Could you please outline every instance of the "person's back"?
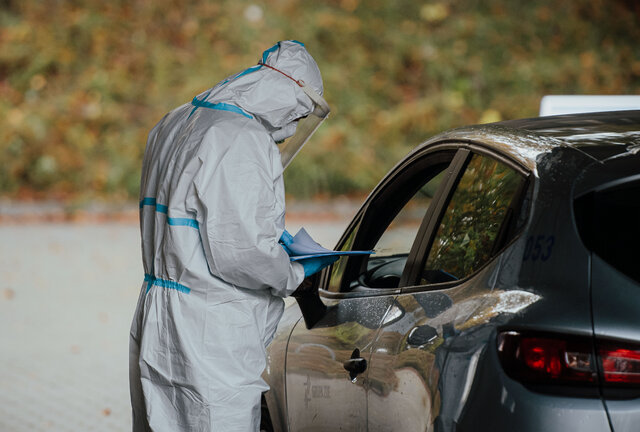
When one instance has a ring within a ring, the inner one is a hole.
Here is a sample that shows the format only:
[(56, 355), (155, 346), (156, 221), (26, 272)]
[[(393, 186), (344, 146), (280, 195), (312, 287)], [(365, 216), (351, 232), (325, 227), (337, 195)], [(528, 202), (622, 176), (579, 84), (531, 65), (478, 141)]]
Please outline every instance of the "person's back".
[(130, 367), (134, 430), (206, 430), (237, 431), (257, 430), (260, 414), (260, 394), (268, 388), (260, 376), (265, 366), (264, 347), (272, 337), (283, 308), (282, 298), (294, 291), (304, 277), (302, 266), (292, 262), (277, 241), (284, 229), (284, 190), (279, 152), (272, 135), (309, 113), (313, 104), (282, 71), (306, 82), (322, 93), (322, 83), (317, 66), (301, 44), (287, 40), (265, 51), (260, 65), (231, 77), (168, 114), (153, 128), (148, 139), (142, 170), (140, 210), (144, 280), (131, 332)]

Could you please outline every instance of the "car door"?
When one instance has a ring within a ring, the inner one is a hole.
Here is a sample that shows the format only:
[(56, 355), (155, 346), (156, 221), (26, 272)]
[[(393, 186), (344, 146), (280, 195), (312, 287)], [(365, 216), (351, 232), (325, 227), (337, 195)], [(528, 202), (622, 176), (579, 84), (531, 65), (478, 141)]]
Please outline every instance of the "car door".
[(368, 431), (401, 431), (451, 430), (464, 405), (479, 357), (488, 341), (491, 329), (483, 325), (491, 319), (502, 298), (500, 292), (492, 292), (499, 267), (498, 252), (513, 239), (523, 221), (519, 217), (526, 177), (520, 169), (489, 155), (461, 150), (452, 164), (452, 189), (443, 191), (443, 196), (423, 223), (423, 237), (414, 243), (412, 266), (406, 268), (401, 281), (402, 290), (392, 305), (400, 319), (384, 319), (371, 351), (368, 379)]
[(339, 243), (340, 250), (363, 249), (375, 249), (375, 255), (343, 257), (323, 273), (319, 288), (327, 308), (322, 318), (309, 330), (302, 319), (295, 327), (289, 340), (286, 361), (286, 393), (289, 430), (294, 431), (338, 430), (353, 431), (367, 430), (367, 368), (373, 344), (382, 323), (400, 318), (395, 302), (401, 276), (410, 259), (410, 252), (419, 233), (423, 219), (448, 175), (447, 169), (455, 153), (453, 149), (445, 149), (427, 157), (410, 160), (400, 166), (377, 188), (356, 217)]

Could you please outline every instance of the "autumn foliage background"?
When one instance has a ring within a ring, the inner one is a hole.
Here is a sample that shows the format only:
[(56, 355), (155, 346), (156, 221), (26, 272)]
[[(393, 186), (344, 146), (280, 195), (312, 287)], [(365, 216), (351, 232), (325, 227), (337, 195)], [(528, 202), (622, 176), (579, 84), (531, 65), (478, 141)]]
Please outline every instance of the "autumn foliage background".
[(198, 1), (1, 0), (0, 5), (0, 197), (12, 199), (41, 198), (69, 201), (96, 200), (125, 201), (137, 198), (141, 160), (148, 131), (168, 111), (231, 74), (256, 64), (261, 52), (283, 38), (303, 41), (322, 69), (326, 98), (333, 108), (331, 116), (286, 173), (287, 192), (296, 197), (363, 193), (370, 189), (403, 154), (438, 131), (462, 125), (537, 115), (540, 99), (544, 94), (638, 94), (640, 87), (640, 9), (633, 0), (524, 1), (520, 0), (396, 0), (342, 0), (322, 1), (280, 0), (261, 2), (236, 0)]

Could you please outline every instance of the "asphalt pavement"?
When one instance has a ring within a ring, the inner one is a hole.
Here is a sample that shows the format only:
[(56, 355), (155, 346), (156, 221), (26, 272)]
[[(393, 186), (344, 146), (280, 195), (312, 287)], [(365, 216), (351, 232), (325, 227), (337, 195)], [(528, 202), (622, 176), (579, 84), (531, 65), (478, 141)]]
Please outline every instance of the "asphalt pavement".
[[(143, 276), (138, 225), (134, 218), (124, 218), (124, 222), (97, 222), (89, 217), (89, 222), (59, 223), (41, 223), (39, 218), (30, 218), (27, 224), (16, 223), (14, 218), (0, 226), (0, 431), (130, 431), (131, 420), (128, 385), (128, 338), (129, 328)], [(322, 204), (299, 208), (287, 218), (287, 227), (293, 235), (301, 225), (324, 246), (332, 248), (356, 209), (351, 204)]]

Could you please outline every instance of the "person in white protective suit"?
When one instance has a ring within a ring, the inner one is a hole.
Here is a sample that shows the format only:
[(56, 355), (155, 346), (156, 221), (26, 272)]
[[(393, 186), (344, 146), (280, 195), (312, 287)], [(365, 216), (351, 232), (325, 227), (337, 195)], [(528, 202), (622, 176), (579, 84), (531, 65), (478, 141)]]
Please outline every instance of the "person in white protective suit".
[(330, 264), (335, 258), (312, 259), (303, 264), (291, 262), (284, 247), (277, 241), (291, 237), (284, 229), (285, 210), (282, 161), (276, 142), (294, 134), (298, 120), (310, 114), (323, 91), (321, 75), (316, 63), (300, 42), (284, 41), (265, 51), (258, 65), (230, 77), (167, 114), (150, 132), (144, 156), (141, 181), (140, 214), (144, 279), (130, 333), (130, 380), (134, 431), (256, 431), (259, 427), (261, 393), (269, 389), (261, 377), (265, 364), (265, 346), (270, 342), (283, 311), (283, 297), (292, 293), (307, 276)]

